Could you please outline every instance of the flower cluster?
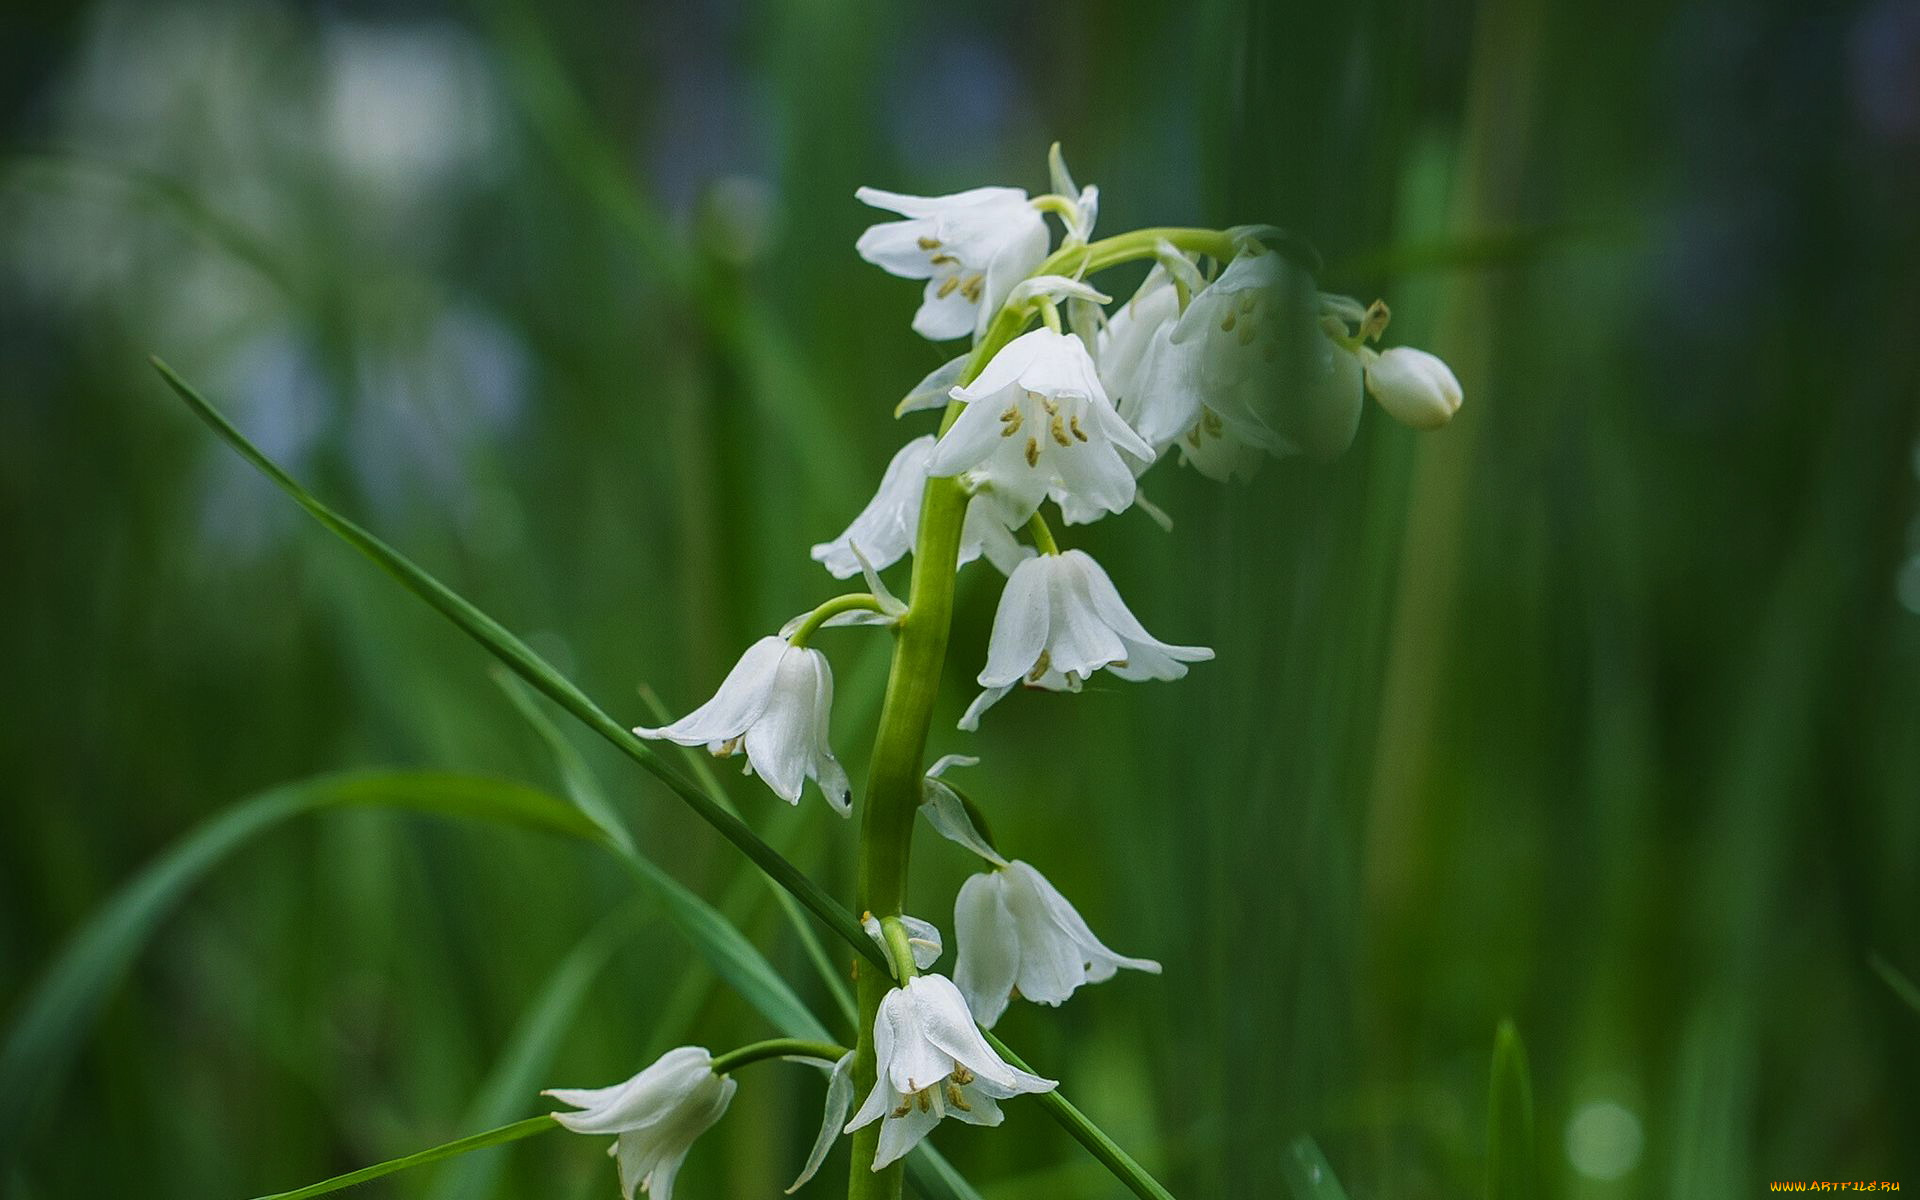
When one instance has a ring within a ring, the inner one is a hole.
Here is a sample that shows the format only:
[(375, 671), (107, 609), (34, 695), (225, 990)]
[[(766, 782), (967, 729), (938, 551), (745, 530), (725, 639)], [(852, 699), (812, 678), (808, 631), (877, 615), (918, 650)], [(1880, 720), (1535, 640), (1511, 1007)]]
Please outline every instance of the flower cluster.
[[(873, 225), (855, 243), (860, 256), (891, 274), (926, 282), (912, 329), (931, 340), (969, 339), (969, 349), (926, 376), (896, 408), (897, 415), (940, 409), (937, 431), (911, 437), (888, 462), (873, 499), (838, 536), (811, 553), (836, 579), (865, 578), (868, 591), (836, 597), (752, 645), (705, 705), (641, 736), (746, 758), (746, 768), (789, 804), (811, 780), (839, 814), (851, 811), (851, 781), (829, 744), (834, 680), (826, 657), (808, 643), (821, 627), (863, 623), (897, 629), (939, 623), (943, 648), (951, 589), (922, 599), (919, 568), (949, 572), (982, 558), (1006, 576), (977, 678), (981, 690), (958, 722), (974, 732), (984, 713), (1018, 687), (1077, 693), (1097, 671), (1125, 681), (1177, 680), (1212, 650), (1155, 638), (1127, 606), (1107, 571), (1082, 549), (1062, 549), (1042, 511), (1050, 503), (1066, 527), (1143, 507), (1140, 476), (1177, 449), (1179, 460), (1210, 479), (1249, 478), (1267, 457), (1341, 453), (1352, 440), (1370, 393), (1391, 416), (1417, 430), (1445, 425), (1462, 401), (1455, 375), (1434, 355), (1406, 347), (1376, 349), (1390, 317), (1385, 306), (1318, 291), (1309, 275), (1270, 245), (1278, 231), (1256, 228), (1145, 231), (1094, 241), (1098, 189), (1075, 186), (1056, 147), (1051, 162), (1053, 191), (1037, 197), (997, 186), (932, 198), (861, 188), (857, 198), (900, 218)], [(891, 965), (890, 990), (868, 1002), (859, 1061), (868, 1092), (852, 1118), (854, 1052), (801, 1054), (830, 1070), (826, 1118), (802, 1183), (820, 1164), (837, 1134), (879, 1124), (872, 1170), (894, 1163), (946, 1117), (985, 1127), (1002, 1121), (1000, 1102), (1056, 1083), (1017, 1068), (981, 1034), (1017, 999), (1057, 1007), (1083, 985), (1111, 980), (1121, 968), (1157, 974), (1160, 966), (1110, 950), (1037, 868), (1002, 856), (979, 820), (979, 809), (945, 775), (973, 759), (949, 756), (921, 778), (916, 804), (936, 830), (985, 861), (961, 888), (953, 908), (959, 946), (951, 978), (931, 971), (945, 949), (939, 930), (886, 901), (864, 922)], [(586, 1111), (558, 1116), (570, 1129), (613, 1134), (624, 1195), (667, 1196), (690, 1141), (724, 1113), (733, 1082), (704, 1050), (683, 1048), (620, 1086), (550, 1093)], [(1117, 305), (1084, 276), (1126, 260), (1152, 263), (1133, 295)], [(947, 561), (916, 563), (916, 594), (897, 600), (878, 573), (933, 546)], [(890, 727), (919, 755), (931, 698)], [(1059, 218), (1063, 236), (1051, 245), (1048, 214)]]

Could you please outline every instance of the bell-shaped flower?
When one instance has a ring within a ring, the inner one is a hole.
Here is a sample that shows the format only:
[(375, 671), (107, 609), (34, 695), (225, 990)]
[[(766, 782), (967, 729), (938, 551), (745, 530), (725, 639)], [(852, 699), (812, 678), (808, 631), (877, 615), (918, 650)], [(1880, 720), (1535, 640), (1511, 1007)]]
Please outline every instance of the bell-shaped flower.
[(906, 1155), (943, 1117), (981, 1126), (996, 1126), (1004, 1119), (997, 1102), (1022, 1094), (1043, 1093), (1054, 1089), (1058, 1083), (1020, 1070), (1003, 1061), (984, 1040), (959, 989), (943, 975), (921, 975), (890, 991), (882, 1000), (873, 1028), (878, 1080), (845, 1129), (849, 1133), (877, 1120), (882, 1122), (873, 1169), (877, 1171)]
[(1124, 604), (1106, 572), (1084, 551), (1071, 550), (1055, 555), (1039, 555), (1016, 568), (1003, 591), (990, 635), (987, 662), (977, 681), (986, 689), (971, 705), (959, 724), (963, 730), (976, 729), (980, 715), (1016, 684), (1051, 690), (1079, 691), (1085, 679), (1100, 668), (1128, 681), (1177, 679), (1185, 675), (1188, 663), (1213, 659), (1213, 651), (1205, 647), (1166, 644), (1152, 637)]
[(616, 1135), (610, 1153), (616, 1160), (623, 1200), (633, 1200), (636, 1190), (646, 1192), (652, 1200), (671, 1200), (674, 1180), (693, 1143), (725, 1113), (737, 1086), (731, 1077), (715, 1074), (711, 1054), (704, 1048), (690, 1046), (674, 1049), (624, 1083), (597, 1089), (551, 1089), (542, 1093), (584, 1111), (553, 1113), (554, 1120), (576, 1133)]
[(746, 754), (749, 773), (757, 773), (779, 797), (797, 805), (805, 781), (812, 778), (834, 808), (844, 816), (850, 812), (850, 782), (829, 744), (829, 718), (833, 695), (832, 671), (824, 655), (809, 647), (793, 646), (782, 636), (767, 636), (749, 648), (722, 683), (712, 699), (674, 723), (658, 728), (636, 727), (633, 731), (638, 737), (672, 741), (685, 746), (705, 746), (717, 757)]
[(1411, 428), (1425, 431), (1437, 429), (1447, 424), (1462, 404), (1462, 390), (1456, 377), (1446, 363), (1433, 354), (1410, 347), (1393, 347), (1376, 354), (1368, 348), (1363, 354), (1366, 388), (1390, 415)]
[(907, 219), (872, 225), (855, 242), (859, 256), (897, 277), (927, 280), (923, 301), (912, 322), (913, 330), (934, 341), (973, 335), (998, 309), (1013, 285), (1031, 273), (1047, 255), (1049, 236), (1044, 220), (1021, 189), (988, 186), (942, 197), (920, 197), (862, 187), (855, 194), (862, 202), (900, 214)]
[(955, 907), (955, 932), (960, 950), (953, 977), (979, 1023), (991, 1029), (1014, 996), (1057, 1007), (1082, 985), (1107, 981), (1122, 967), (1157, 974), (1162, 970), (1158, 962), (1119, 955), (1105, 946), (1061, 893), (1034, 867), (1016, 859), (1000, 868), (971, 876), (959, 891)]
[[(930, 460), (938, 439), (930, 433), (909, 441), (889, 462), (875, 496), (849, 526), (834, 540), (814, 545), (810, 555), (838, 579), (850, 578), (868, 568), (882, 570), (909, 554), (914, 543)], [(985, 495), (971, 498), (964, 522), (958, 560), (960, 566), (983, 556), (1005, 575), (1034, 551), (1018, 542), (997, 507)]]
[(1112, 408), (1087, 349), (1078, 337), (1043, 328), (1021, 335), (1001, 350), (973, 382), (952, 392), (967, 405), (936, 446), (927, 472), (935, 477), (967, 473), (974, 487), (991, 491), (1009, 525), (1027, 522), (1050, 491), (1072, 495), (1094, 514), (1123, 512), (1135, 499), (1135, 477), (1122, 454), (1147, 463), (1154, 458), (1153, 450)]

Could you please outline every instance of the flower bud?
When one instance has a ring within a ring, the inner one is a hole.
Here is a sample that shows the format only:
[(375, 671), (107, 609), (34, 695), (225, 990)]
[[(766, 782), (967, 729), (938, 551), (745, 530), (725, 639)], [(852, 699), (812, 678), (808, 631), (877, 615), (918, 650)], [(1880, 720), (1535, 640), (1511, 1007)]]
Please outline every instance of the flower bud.
[(1366, 372), (1366, 386), (1377, 401), (1398, 421), (1416, 430), (1433, 430), (1444, 426), (1462, 404), (1462, 391), (1459, 382), (1444, 361), (1431, 353), (1408, 347), (1394, 347), (1383, 352), (1369, 362)]

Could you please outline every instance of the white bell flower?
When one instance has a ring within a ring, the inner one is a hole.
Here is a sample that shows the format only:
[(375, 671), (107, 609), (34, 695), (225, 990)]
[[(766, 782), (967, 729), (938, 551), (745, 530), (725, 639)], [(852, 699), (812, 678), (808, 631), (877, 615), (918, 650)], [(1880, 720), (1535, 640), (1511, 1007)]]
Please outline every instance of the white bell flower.
[(732, 1077), (715, 1074), (711, 1054), (704, 1048), (689, 1046), (672, 1050), (626, 1082), (599, 1089), (551, 1089), (542, 1093), (585, 1111), (552, 1113), (555, 1120), (575, 1133), (616, 1135), (610, 1154), (616, 1159), (623, 1200), (633, 1200), (636, 1190), (646, 1192), (652, 1200), (671, 1200), (674, 1180), (693, 1143), (725, 1113), (737, 1087)]
[(832, 672), (825, 655), (809, 647), (795, 647), (782, 636), (767, 636), (749, 648), (722, 683), (711, 700), (675, 722), (660, 728), (635, 727), (633, 731), (640, 738), (666, 740), (687, 746), (706, 746), (717, 758), (745, 753), (750, 773), (757, 773), (780, 798), (797, 805), (805, 780), (813, 779), (832, 806), (844, 816), (850, 814), (850, 782), (829, 744), (829, 718), (833, 695)]
[(997, 1126), (1004, 1118), (996, 1102), (1022, 1094), (1044, 1093), (1056, 1088), (1058, 1083), (1020, 1070), (1003, 1061), (984, 1040), (959, 989), (943, 975), (921, 975), (890, 991), (883, 999), (873, 1026), (878, 1080), (845, 1129), (849, 1133), (879, 1119), (882, 1123), (873, 1169), (877, 1171), (904, 1156), (946, 1116), (980, 1126)]
[[(835, 578), (848, 579), (867, 569), (882, 570), (908, 555), (914, 544), (930, 461), (938, 439), (930, 433), (907, 442), (888, 464), (874, 497), (849, 526), (834, 540), (812, 546), (811, 557), (822, 564)], [(963, 565), (983, 556), (1005, 575), (1034, 551), (1018, 542), (995, 505), (985, 495), (971, 498), (964, 520), (958, 563)]]
[(1462, 390), (1457, 378), (1445, 362), (1431, 353), (1410, 347), (1393, 347), (1377, 354), (1369, 348), (1363, 352), (1366, 388), (1391, 416), (1413, 429), (1427, 431), (1445, 426), (1462, 404)]
[(953, 978), (979, 1023), (991, 1029), (1015, 995), (1044, 1005), (1059, 1006), (1080, 986), (1109, 980), (1122, 967), (1159, 975), (1158, 962), (1119, 955), (1102, 944), (1066, 898), (1035, 868), (1017, 859), (996, 870), (971, 876), (959, 891), (955, 907), (955, 931), (960, 947)]
[(1113, 409), (1085, 346), (1078, 337), (1041, 327), (1017, 338), (997, 353), (975, 381), (951, 393), (967, 405), (937, 444), (927, 472), (935, 477), (967, 473), (972, 486), (992, 491), (1009, 526), (1028, 521), (1050, 490), (1072, 495), (1095, 514), (1123, 512), (1135, 499), (1135, 477), (1122, 454), (1150, 463), (1155, 452)]
[(919, 197), (863, 187), (855, 193), (861, 202), (901, 214), (906, 219), (871, 225), (855, 243), (860, 257), (898, 277), (927, 280), (923, 301), (912, 322), (913, 330), (934, 341), (976, 334), (999, 308), (1011, 287), (1032, 272), (1048, 254), (1049, 234), (1041, 214), (1032, 207), (1024, 190), (1002, 187), (984, 187), (942, 197)]
[(1188, 663), (1213, 659), (1213, 651), (1205, 647), (1166, 644), (1152, 637), (1124, 604), (1106, 572), (1084, 551), (1068, 550), (1056, 555), (1041, 555), (1023, 562), (1011, 575), (1001, 597), (990, 636), (987, 662), (977, 681), (986, 689), (971, 705), (959, 724), (964, 731), (976, 729), (980, 715), (1018, 683), (1050, 690), (1078, 691), (1093, 671), (1104, 669), (1127, 681), (1178, 679), (1186, 673)]

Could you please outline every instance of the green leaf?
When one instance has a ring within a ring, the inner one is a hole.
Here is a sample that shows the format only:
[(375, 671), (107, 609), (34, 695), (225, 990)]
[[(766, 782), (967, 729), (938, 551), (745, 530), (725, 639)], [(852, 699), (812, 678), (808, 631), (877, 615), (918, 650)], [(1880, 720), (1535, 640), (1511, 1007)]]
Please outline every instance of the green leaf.
[(381, 1163), (297, 1189), (261, 1197), (256, 1200), (301, 1200), (326, 1194), (412, 1168), (429, 1164), (471, 1152), (537, 1135), (561, 1127), (549, 1115), (541, 1115), (463, 1138), (407, 1156)]
[(77, 1049), (132, 960), (189, 888), (236, 848), (292, 817), (324, 808), (386, 807), (443, 816), (473, 818), (599, 841), (601, 833), (577, 811), (555, 797), (510, 781), (445, 772), (385, 771), (331, 775), (274, 788), (229, 807), (180, 840), (127, 884), (78, 932), (24, 1001), (0, 1058), (0, 1160), (6, 1160), (37, 1105), (49, 1099), (64, 1076)]
[(1869, 964), (1894, 993), (1900, 999), (1916, 1012), (1920, 1014), (1920, 986), (1899, 970), (1889, 961), (1877, 952), (1869, 954)]
[(1539, 1194), (1535, 1162), (1535, 1130), (1530, 1075), (1524, 1046), (1512, 1020), (1503, 1020), (1498, 1029), (1492, 1058), (1488, 1139), (1488, 1200), (1531, 1200)]
[(1281, 1173), (1294, 1200), (1347, 1200), (1346, 1194), (1321, 1150), (1310, 1136), (1302, 1135), (1290, 1142), (1281, 1166)]

